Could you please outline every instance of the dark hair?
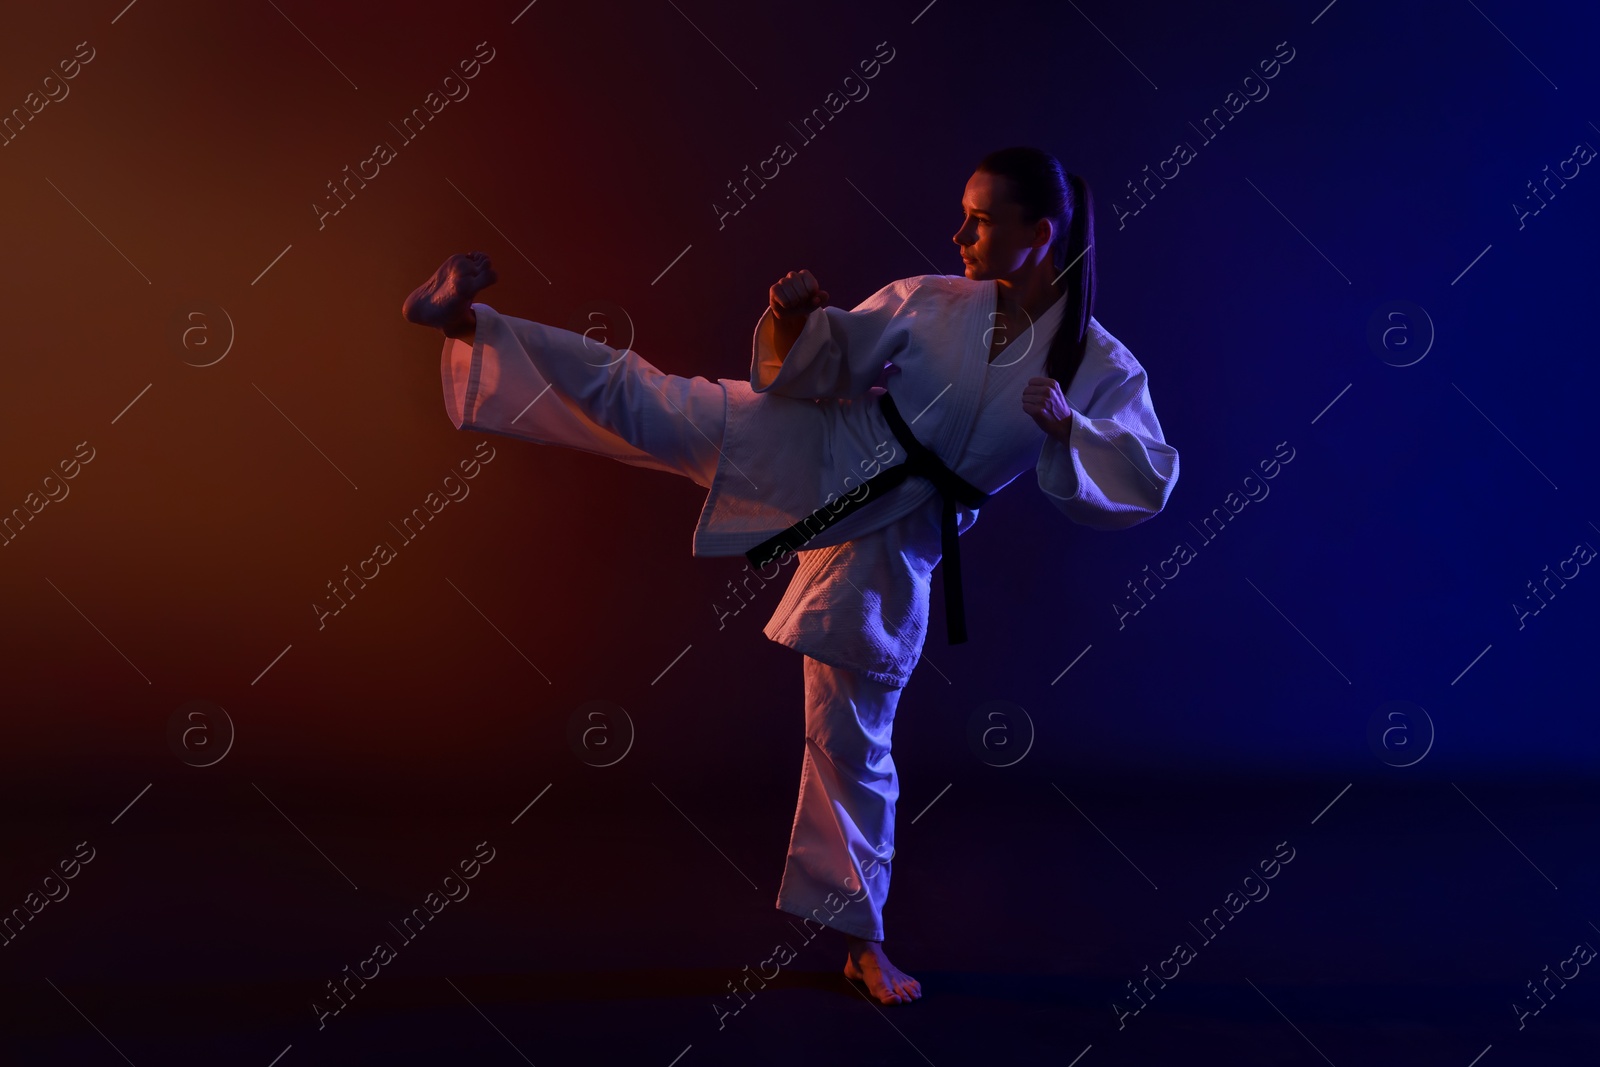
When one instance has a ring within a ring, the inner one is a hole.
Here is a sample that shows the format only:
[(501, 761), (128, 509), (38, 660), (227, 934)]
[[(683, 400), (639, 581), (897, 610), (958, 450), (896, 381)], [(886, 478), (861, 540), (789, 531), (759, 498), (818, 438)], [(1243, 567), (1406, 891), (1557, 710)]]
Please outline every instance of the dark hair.
[(1023, 221), (1029, 225), (1045, 217), (1055, 224), (1055, 236), (1049, 255), (1056, 277), (1066, 271), (1064, 280), (1066, 307), (1046, 360), (1046, 374), (1060, 382), (1065, 393), (1083, 360), (1096, 286), (1093, 226), (1093, 200), (1087, 183), (1080, 175), (1066, 173), (1057, 158), (1037, 148), (1017, 146), (993, 151), (980, 161), (976, 170), (1008, 179), (1012, 200), (1022, 208)]

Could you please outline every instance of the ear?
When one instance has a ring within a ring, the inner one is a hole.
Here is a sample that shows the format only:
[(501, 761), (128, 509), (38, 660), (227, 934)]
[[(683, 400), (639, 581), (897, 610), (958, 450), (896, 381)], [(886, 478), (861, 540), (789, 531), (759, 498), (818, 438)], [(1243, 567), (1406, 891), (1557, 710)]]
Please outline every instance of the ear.
[(1034, 247), (1042, 247), (1049, 251), (1055, 239), (1055, 226), (1049, 218), (1041, 218), (1035, 223), (1034, 240)]

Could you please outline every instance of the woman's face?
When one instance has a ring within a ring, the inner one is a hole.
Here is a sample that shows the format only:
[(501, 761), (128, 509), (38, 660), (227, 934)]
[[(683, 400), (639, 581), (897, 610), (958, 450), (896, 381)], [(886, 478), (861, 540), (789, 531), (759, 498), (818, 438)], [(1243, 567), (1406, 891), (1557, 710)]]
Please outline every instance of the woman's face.
[(978, 170), (967, 182), (962, 199), (963, 224), (952, 238), (962, 254), (966, 277), (976, 280), (1014, 277), (1023, 269), (1031, 254), (1042, 247), (1047, 255), (1054, 228), (1043, 218), (1030, 225), (1022, 222), (1022, 208), (1010, 198), (1009, 179)]

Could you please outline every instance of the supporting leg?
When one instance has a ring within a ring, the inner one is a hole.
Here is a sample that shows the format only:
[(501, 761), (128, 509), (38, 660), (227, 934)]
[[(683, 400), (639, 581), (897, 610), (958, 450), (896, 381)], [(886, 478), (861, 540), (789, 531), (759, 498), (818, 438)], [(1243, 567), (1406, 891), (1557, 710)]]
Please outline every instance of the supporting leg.
[(894, 847), (894, 814), (899, 786), (890, 748), (893, 719), (901, 690), (875, 682), (858, 673), (804, 657), (806, 700), (806, 740), (799, 797), (777, 907), (846, 934), (849, 950), (845, 975), (864, 981), (882, 1003), (904, 1002), (920, 997), (920, 984), (894, 967), (883, 953), (883, 908), (887, 900)]

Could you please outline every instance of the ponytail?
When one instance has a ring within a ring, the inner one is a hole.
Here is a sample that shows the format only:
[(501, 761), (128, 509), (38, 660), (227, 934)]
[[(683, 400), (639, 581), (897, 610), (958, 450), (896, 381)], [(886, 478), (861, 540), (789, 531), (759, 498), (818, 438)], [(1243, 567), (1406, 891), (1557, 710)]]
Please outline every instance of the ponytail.
[(1067, 222), (1063, 232), (1054, 243), (1052, 260), (1058, 275), (1065, 271), (1061, 279), (1066, 303), (1046, 361), (1046, 374), (1060, 383), (1062, 391), (1066, 392), (1083, 360), (1087, 345), (1089, 322), (1092, 315), (1096, 284), (1093, 219), (1093, 198), (1086, 181), (1079, 175), (1067, 174)]

